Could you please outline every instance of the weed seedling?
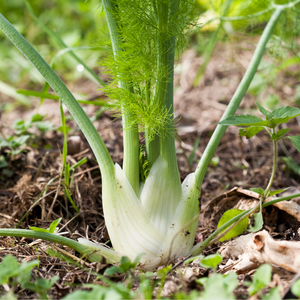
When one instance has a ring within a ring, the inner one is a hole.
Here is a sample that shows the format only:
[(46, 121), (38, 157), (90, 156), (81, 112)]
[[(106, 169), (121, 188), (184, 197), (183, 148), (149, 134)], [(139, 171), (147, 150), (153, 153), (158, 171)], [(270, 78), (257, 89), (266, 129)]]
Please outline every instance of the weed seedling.
[(216, 268), (223, 260), (222, 256), (218, 253), (209, 255), (204, 258), (200, 260), (200, 265), (205, 268), (212, 268), (215, 272), (209, 277), (204, 277), (195, 281), (204, 286), (204, 291), (200, 293), (200, 299), (218, 299), (222, 294), (222, 298), (225, 299), (234, 300), (235, 298), (233, 292), (238, 285), (238, 279), (236, 273), (229, 273), (228, 275), (216, 274)]
[[(237, 226), (235, 225), (229, 230), (227, 229), (221, 240), (224, 240), (232, 238), (242, 233), (247, 228), (248, 222), (248, 216), (254, 212), (259, 208), (259, 212), (254, 214), (254, 225), (249, 228), (249, 232), (255, 232), (261, 229), (263, 226), (262, 205), (267, 198), (280, 193), (287, 189), (276, 190), (272, 191), (271, 189), (275, 176), (278, 157), (277, 148), (277, 143), (283, 139), (289, 139), (298, 151), (300, 152), (300, 136), (285, 136), (291, 128), (278, 129), (279, 124), (287, 123), (290, 119), (300, 116), (300, 109), (298, 108), (288, 106), (275, 109), (271, 111), (267, 110), (258, 103), (256, 103), (260, 111), (266, 118), (265, 120), (253, 115), (241, 115), (231, 116), (218, 123), (222, 125), (244, 126), (239, 131), (239, 135), (247, 138), (251, 138), (260, 132), (265, 130), (269, 136), (273, 144), (273, 163), (271, 175), (267, 186), (265, 189), (261, 188), (252, 188), (250, 189), (260, 195), (260, 203), (240, 219)], [(230, 219), (240, 214), (242, 211), (236, 209), (232, 209), (224, 213), (218, 225), (219, 228)]]
[(270, 289), (269, 293), (266, 295), (262, 295), (262, 290), (266, 287), (267, 287), (269, 283), (271, 280), (272, 273), (272, 269), (271, 265), (267, 264), (263, 264), (265, 265), (262, 265), (255, 271), (252, 282), (244, 282), (244, 285), (249, 286), (248, 291), (249, 295), (252, 296), (256, 294), (262, 299), (265, 300), (269, 300), (273, 299), (276, 300), (280, 300), (281, 298), (279, 290), (280, 288), (279, 286)]
[(39, 261), (37, 260), (26, 262), (19, 264), (16, 258), (11, 255), (6, 255), (3, 259), (0, 265), (0, 284), (3, 285), (7, 293), (0, 298), (3, 299), (17, 299), (14, 293), (15, 293), (18, 286), (20, 284), (22, 289), (27, 289), (31, 291), (40, 295), (41, 299), (48, 299), (47, 292), (55, 283), (59, 278), (58, 276), (55, 276), (50, 280), (39, 278), (35, 281), (31, 282), (32, 269), (39, 266)]

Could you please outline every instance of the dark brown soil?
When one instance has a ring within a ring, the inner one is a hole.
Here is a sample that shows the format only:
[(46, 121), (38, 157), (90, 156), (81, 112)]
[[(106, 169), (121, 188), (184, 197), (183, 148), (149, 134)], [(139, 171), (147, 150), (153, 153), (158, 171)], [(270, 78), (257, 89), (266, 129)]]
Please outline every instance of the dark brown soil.
[[(66, 124), (73, 129), (69, 143), (69, 154), (66, 160), (72, 164), (87, 156), (87, 163), (78, 168), (74, 175), (70, 194), (80, 210), (78, 214), (64, 196), (63, 186), (57, 180), (47, 188), (47, 193), (42, 193), (50, 179), (60, 175), (62, 167), (61, 151), (64, 138), (60, 132), (54, 131), (38, 136), (37, 145), (27, 146), (25, 151), (13, 157), (9, 157), (5, 148), (0, 149), (0, 155), (4, 155), (9, 163), (9, 173), (4, 173), (0, 168), (0, 228), (13, 228), (27, 214), (21, 223), (20, 228), (31, 226), (47, 228), (52, 221), (61, 217), (65, 236), (74, 239), (85, 237), (101, 243), (107, 242), (108, 237), (105, 226), (101, 203), (101, 176), (93, 155), (83, 135), (78, 130), (73, 121), (68, 120)], [(176, 70), (175, 81), (176, 86), (175, 101), (176, 113), (180, 120), (177, 129), (178, 139), (176, 143), (180, 173), (182, 179), (195, 168), (215, 127), (239, 83), (247, 67), (254, 49), (253, 41), (245, 41), (234, 48), (230, 43), (218, 45), (203, 77), (199, 85), (193, 88), (193, 81), (202, 62), (194, 50), (189, 50), (184, 53)], [(262, 133), (250, 139), (239, 137), (237, 128), (229, 127), (215, 155), (219, 161), (210, 166), (202, 187), (201, 204), (203, 209), (208, 206), (212, 199), (236, 186), (246, 189), (253, 187), (264, 188), (267, 184), (272, 168), (271, 144), (267, 135)], [(35, 247), (29, 246), (33, 241), (27, 238), (1, 237), (0, 242), (0, 257), (11, 253), (21, 261), (40, 260), (40, 267), (35, 270), (36, 275), (47, 279), (59, 274), (60, 279), (51, 290), (51, 294), (54, 299), (59, 299), (77, 288), (69, 284), (93, 282), (94, 278), (86, 269), (78, 268), (47, 254), (48, 243), (36, 242)], [(275, 84), (268, 85), (258, 97), (248, 94), (244, 97), (238, 113), (256, 113), (255, 101), (263, 101), (271, 92), (280, 96), (280, 106), (288, 105), (295, 106), (294, 99), (298, 77), (289, 75), (296, 72), (295, 66), (286, 71), (278, 73), (275, 79)], [(122, 163), (122, 133), (120, 120), (115, 121), (112, 113), (105, 111), (94, 124), (99, 132), (115, 162)], [(47, 100), (38, 110), (38, 101), (34, 101), (34, 111), (19, 109), (2, 113), (0, 133), (7, 136), (13, 133), (11, 126), (14, 121), (19, 118), (26, 120), (34, 113), (47, 114), (47, 119), (51, 121), (56, 127), (60, 126), (59, 106), (57, 102)], [(296, 193), (299, 189), (299, 175), (292, 171), (283, 160), (279, 161), (273, 189), (282, 189), (290, 186)], [(205, 270), (195, 266), (195, 273), (183, 282), (172, 272), (167, 280), (175, 283), (176, 287), (188, 292), (196, 288), (195, 279), (208, 275)], [(89, 94), (91, 98), (102, 95), (94, 84), (83, 79), (70, 86), (72, 91)], [(284, 239), (286, 230), (297, 232), (299, 225), (297, 220), (292, 224), (286, 222), (282, 215), (272, 226), (272, 231)], [(202, 216), (199, 228), (198, 240), (205, 239), (217, 226)], [(300, 164), (300, 154), (287, 141), (279, 147), (279, 157), (286, 156), (287, 151), (296, 163)], [(242, 282), (249, 279), (252, 272), (239, 275), (240, 285), (235, 292), (238, 298), (248, 297), (246, 288), (242, 286)], [(200, 144), (196, 151), (193, 163), (189, 165), (187, 159), (191, 153), (197, 137), (200, 137)], [(288, 124), (291, 129), (290, 134), (299, 135), (299, 124), (295, 118)], [(277, 271), (282, 282), (291, 280), (293, 274), (283, 270)], [(216, 253), (220, 246), (220, 242), (205, 250), (204, 254)], [(20, 290), (19, 297), (23, 299), (32, 298), (32, 294)], [(95, 113), (96, 107), (89, 106), (85, 108), (90, 117)], [(265, 56), (263, 60), (276, 65), (277, 61)], [(88, 269), (96, 270), (96, 265), (85, 263)], [(61, 248), (74, 256), (78, 256), (73, 250)], [(106, 264), (96, 271), (103, 273)], [(266, 224), (265, 229), (270, 231), (270, 226)], [(3, 96), (3, 101), (12, 101)], [(170, 296), (166, 289), (166, 296)], [(218, 207), (213, 207), (216, 212)]]

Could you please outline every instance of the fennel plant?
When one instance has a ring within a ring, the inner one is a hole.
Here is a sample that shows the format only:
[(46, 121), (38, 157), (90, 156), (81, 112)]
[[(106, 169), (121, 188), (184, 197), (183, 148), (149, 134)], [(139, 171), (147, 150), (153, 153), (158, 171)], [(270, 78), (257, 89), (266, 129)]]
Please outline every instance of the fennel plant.
[[(91, 261), (99, 261), (103, 255), (109, 262), (119, 262), (122, 256), (127, 256), (132, 260), (142, 253), (140, 268), (153, 269), (176, 257), (199, 254), (205, 244), (193, 246), (198, 223), (199, 207), (198, 200), (206, 170), (227, 127), (223, 125), (218, 125), (195, 171), (181, 183), (176, 159), (173, 111), (173, 76), (175, 53), (183, 45), (185, 29), (192, 25), (193, 1), (169, 0), (102, 0), (102, 5), (105, 12), (109, 28), (113, 56), (106, 59), (107, 69), (115, 78), (103, 90), (113, 99), (111, 104), (118, 110), (122, 118), (124, 146), (123, 168), (113, 162), (99, 134), (77, 101), (58, 76), (36, 51), (1, 14), (0, 17), (0, 28), (5, 34), (35, 67), (46, 80), (60, 99), (66, 106), (86, 137), (98, 161), (102, 176), (102, 199), (106, 225), (113, 245), (114, 251), (83, 239), (78, 242), (47, 232), (40, 232), (29, 230), (0, 229), (0, 235), (25, 236), (40, 238), (67, 245), (85, 255)], [(272, 4), (270, 9), (274, 11), (262, 34), (249, 66), (242, 80), (224, 114), (222, 119), (234, 114), (255, 75), (266, 45), (283, 10), (293, 6), (299, 2), (298, 0), (287, 5), (278, 5)], [(212, 239), (242, 216), (238, 216), (225, 224), (213, 234)], [(144, 131), (145, 151), (141, 150), (139, 139), (139, 131)]]

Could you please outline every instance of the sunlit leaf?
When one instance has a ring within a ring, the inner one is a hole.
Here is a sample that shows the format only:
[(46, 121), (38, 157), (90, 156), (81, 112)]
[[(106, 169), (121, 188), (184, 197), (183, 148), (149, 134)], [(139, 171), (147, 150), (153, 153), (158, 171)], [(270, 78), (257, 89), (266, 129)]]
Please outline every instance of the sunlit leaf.
[(257, 102), (256, 103), (257, 107), (258, 105), (259, 110), (263, 115), (267, 117), (267, 119), (271, 119), (273, 118), (273, 114), (269, 111), (263, 107)]
[(238, 285), (239, 283), (237, 274), (233, 272), (232, 272), (225, 276), (224, 277), (224, 283), (226, 287), (226, 290), (230, 293), (232, 293)]
[(277, 108), (272, 111), (274, 118), (278, 119), (282, 118), (286, 118), (290, 119), (300, 115), (300, 109), (295, 107), (285, 106), (286, 107)]
[(223, 258), (219, 253), (215, 253), (217, 254), (212, 254), (205, 257), (201, 260), (200, 265), (205, 268), (209, 268), (216, 269), (217, 266), (222, 262)]
[(267, 286), (271, 279), (272, 272), (272, 268), (271, 265), (267, 264), (263, 264), (265, 265), (261, 265), (256, 271), (253, 277), (252, 283), (250, 285), (248, 291), (249, 295), (251, 296), (253, 295), (262, 289)]
[(269, 192), (268, 197), (271, 196), (281, 193), (289, 189), (290, 187), (287, 188), (279, 190), (276, 190)]
[(250, 188), (251, 191), (258, 193), (258, 194), (263, 196), (265, 191), (264, 189), (260, 188)]
[(62, 218), (58, 218), (60, 219), (55, 220), (50, 224), (49, 231), (50, 233), (54, 233), (56, 228), (60, 222), (61, 222)]
[[(235, 237), (236, 236), (240, 235), (241, 233), (247, 229), (248, 223), (248, 217), (247, 217), (238, 224), (223, 237), (219, 240), (222, 241), (224, 241)], [(218, 224), (218, 228), (219, 228), (226, 223), (236, 216), (243, 212), (243, 210), (235, 209), (230, 209), (223, 214)]]

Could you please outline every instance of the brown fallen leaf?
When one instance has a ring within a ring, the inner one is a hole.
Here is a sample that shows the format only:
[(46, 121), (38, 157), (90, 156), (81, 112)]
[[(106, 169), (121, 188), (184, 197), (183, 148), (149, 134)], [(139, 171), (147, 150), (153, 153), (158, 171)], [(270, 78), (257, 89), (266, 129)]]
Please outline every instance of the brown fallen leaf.
[[(248, 262), (249, 268), (252, 267), (250, 262), (260, 264), (267, 263), (278, 266), (291, 272), (296, 273), (300, 271), (300, 258), (299, 254), (300, 248), (300, 242), (292, 241), (278, 241), (273, 239), (267, 231), (263, 230), (254, 234), (250, 234), (236, 239), (236, 240), (230, 242), (220, 250), (220, 254), (225, 257), (239, 257), (240, 261), (246, 260), (246, 267)], [(240, 267), (236, 264), (233, 269), (237, 271), (245, 270), (245, 263), (241, 263)]]

